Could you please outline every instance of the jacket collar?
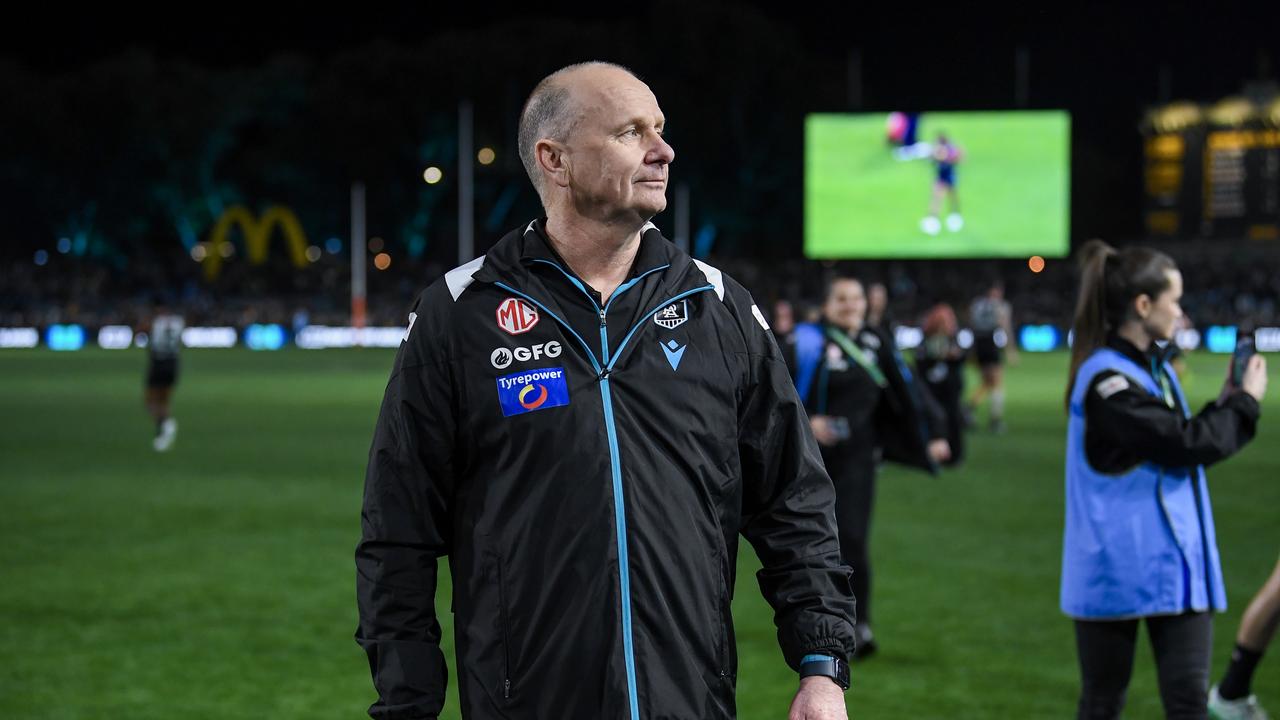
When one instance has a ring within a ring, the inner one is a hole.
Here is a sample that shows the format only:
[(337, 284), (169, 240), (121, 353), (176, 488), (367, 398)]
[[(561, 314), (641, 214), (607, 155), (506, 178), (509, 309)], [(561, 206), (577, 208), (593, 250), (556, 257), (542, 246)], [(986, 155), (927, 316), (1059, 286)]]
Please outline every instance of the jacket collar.
[(1142, 367), (1151, 369), (1153, 361), (1159, 366), (1163, 364), (1173, 353), (1175, 347), (1172, 342), (1163, 347), (1153, 342), (1150, 347), (1144, 350), (1139, 348), (1132, 343), (1116, 334), (1112, 333), (1108, 335), (1107, 346), (1119, 352)]
[[(672, 260), (671, 250), (676, 250), (673, 244), (667, 241), (652, 223), (647, 223), (641, 235), (640, 245), (627, 278), (629, 280), (665, 265), (670, 265)], [(521, 235), (521, 245), (520, 262), (525, 265), (538, 261), (547, 261), (554, 262), (565, 271), (577, 277), (575, 273), (555, 250), (547, 237), (545, 229), (546, 218), (542, 217), (529, 223)]]
[[(573, 273), (546, 240), (544, 228), (545, 217), (532, 221), (508, 233), (486, 253), (483, 265), (473, 276), (475, 281), (491, 283), (501, 282), (519, 288), (529, 285), (532, 278), (532, 270), (542, 262), (555, 263), (567, 273)], [(649, 222), (642, 233), (640, 247), (628, 277), (630, 279), (661, 269), (662, 285), (674, 293), (705, 284), (708, 280), (690, 256), (664, 237), (657, 227)]]

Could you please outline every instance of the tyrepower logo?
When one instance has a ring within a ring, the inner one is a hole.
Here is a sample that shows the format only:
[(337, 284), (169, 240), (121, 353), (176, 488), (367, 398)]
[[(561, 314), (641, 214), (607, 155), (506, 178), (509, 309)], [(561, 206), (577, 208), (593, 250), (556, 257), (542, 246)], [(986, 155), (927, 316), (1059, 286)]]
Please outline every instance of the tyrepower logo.
[(560, 356), (562, 349), (559, 341), (550, 341), (546, 343), (537, 344), (529, 347), (503, 348), (497, 348), (491, 354), (491, 363), (495, 369), (504, 369), (508, 367), (515, 361), (525, 362), (532, 360), (538, 360), (544, 357), (555, 358)]
[(496, 378), (499, 401), (504, 416), (508, 417), (570, 404), (565, 372), (561, 366), (523, 371)]
[(528, 332), (537, 324), (539, 317), (537, 309), (531, 305), (517, 298), (508, 298), (501, 303), (496, 311), (497, 323), (499, 327), (509, 334), (516, 335)]

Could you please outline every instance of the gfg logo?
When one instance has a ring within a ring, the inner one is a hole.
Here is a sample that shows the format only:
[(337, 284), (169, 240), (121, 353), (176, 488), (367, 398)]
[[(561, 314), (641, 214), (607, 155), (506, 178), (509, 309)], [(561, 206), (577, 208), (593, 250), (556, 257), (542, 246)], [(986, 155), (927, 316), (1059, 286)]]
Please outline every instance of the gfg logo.
[(549, 341), (549, 342), (537, 344), (530, 347), (517, 347), (512, 349), (504, 348), (496, 348), (491, 355), (491, 364), (497, 369), (504, 369), (508, 367), (515, 361), (522, 362), (541, 359), (542, 357), (555, 358), (561, 354), (561, 344), (557, 341)]

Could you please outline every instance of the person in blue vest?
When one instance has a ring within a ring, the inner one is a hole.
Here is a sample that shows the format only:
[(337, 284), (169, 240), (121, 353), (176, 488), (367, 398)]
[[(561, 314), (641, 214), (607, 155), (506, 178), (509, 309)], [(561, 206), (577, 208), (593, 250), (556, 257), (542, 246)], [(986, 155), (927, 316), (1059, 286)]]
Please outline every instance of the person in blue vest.
[(1224, 610), (1227, 602), (1204, 468), (1237, 452), (1253, 437), (1267, 383), (1263, 358), (1254, 355), (1238, 388), (1228, 380), (1219, 397), (1193, 417), (1166, 354), (1181, 312), (1182, 276), (1170, 256), (1145, 247), (1132, 247), (1119, 251), (1096, 239), (1084, 246), (1066, 404), (1069, 413), (1065, 469), (1066, 503), (1060, 602), (1062, 611), (1074, 620), (1082, 683), (1077, 718), (1118, 718), (1122, 711), (1131, 674), (1139, 620), (1145, 620), (1156, 660), (1161, 700), (1169, 718), (1206, 718), (1213, 612)]
[(822, 323), (799, 323), (794, 330), (794, 362), (789, 363), (836, 494), (835, 508), (842, 558), (853, 569), (852, 584), (857, 606), (854, 659), (864, 659), (878, 649), (871, 628), (871, 568), (868, 545), (877, 463), (883, 458), (937, 473), (938, 463), (949, 459), (944, 412), (918, 384), (887, 333), (866, 326), (867, 298), (861, 281), (851, 277), (837, 277), (830, 282), (822, 308)]

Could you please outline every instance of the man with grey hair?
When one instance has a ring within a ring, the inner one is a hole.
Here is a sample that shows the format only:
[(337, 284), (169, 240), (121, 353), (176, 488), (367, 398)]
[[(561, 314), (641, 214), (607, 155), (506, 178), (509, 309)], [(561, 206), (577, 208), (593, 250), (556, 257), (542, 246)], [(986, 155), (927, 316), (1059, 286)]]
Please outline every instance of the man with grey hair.
[(791, 720), (845, 720), (846, 660), (854, 649), (849, 568), (841, 563), (833, 511), (834, 493), (785, 365), (762, 314), (740, 284), (669, 243), (649, 220), (663, 209), (673, 151), (664, 139), (665, 119), (649, 87), (616, 64), (586, 63), (559, 70), (538, 84), (521, 114), (520, 153), (547, 215), (507, 235), (485, 255), (446, 274), (418, 297), (388, 385), (370, 453), (357, 558), (358, 642), (366, 649), (379, 697), (369, 711), (374, 718), (435, 718), (442, 712), (447, 674), (435, 604), (437, 559), (449, 558), (461, 708), (463, 718), (654, 719), (734, 718), (737, 661), (730, 607), (741, 533), (760, 557), (759, 586), (772, 606), (783, 656), (800, 675)]

